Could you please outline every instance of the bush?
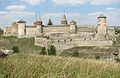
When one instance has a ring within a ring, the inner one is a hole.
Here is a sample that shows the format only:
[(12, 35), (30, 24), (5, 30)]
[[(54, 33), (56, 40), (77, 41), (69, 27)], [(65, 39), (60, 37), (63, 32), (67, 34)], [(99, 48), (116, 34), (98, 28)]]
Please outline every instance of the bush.
[(96, 60), (100, 60), (100, 56), (98, 55), (95, 56)]
[(74, 51), (72, 54), (73, 57), (78, 57), (79, 56), (79, 52), (78, 51)]
[(40, 52), (40, 54), (45, 55), (47, 54), (45, 46), (44, 48), (43, 46)]
[(19, 50), (17, 46), (14, 46), (12, 47), (13, 53), (19, 53)]
[(48, 50), (48, 55), (56, 55), (56, 49), (54, 45), (51, 45)]
[(120, 58), (116, 58), (115, 61), (120, 63)]

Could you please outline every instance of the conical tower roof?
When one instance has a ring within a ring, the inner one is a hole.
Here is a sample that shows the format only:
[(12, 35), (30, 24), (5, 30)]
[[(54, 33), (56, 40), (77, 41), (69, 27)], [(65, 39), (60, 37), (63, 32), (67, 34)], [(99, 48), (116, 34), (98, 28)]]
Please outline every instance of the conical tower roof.
[(35, 25), (40, 24), (42, 24), (42, 20), (41, 20), (40, 16), (36, 16), (36, 21), (34, 23)]
[(76, 21), (74, 20), (72, 20), (71, 23), (76, 23)]
[(42, 22), (41, 18), (40, 17), (39, 15), (37, 18), (36, 16), (36, 21), (38, 21)]
[(27, 22), (22, 19), (17, 22), (18, 23), (25, 23)]
[(107, 17), (102, 14), (99, 14), (101, 15), (97, 18), (105, 18)]
[(63, 13), (62, 20), (63, 21), (67, 21), (66, 15), (64, 14)]

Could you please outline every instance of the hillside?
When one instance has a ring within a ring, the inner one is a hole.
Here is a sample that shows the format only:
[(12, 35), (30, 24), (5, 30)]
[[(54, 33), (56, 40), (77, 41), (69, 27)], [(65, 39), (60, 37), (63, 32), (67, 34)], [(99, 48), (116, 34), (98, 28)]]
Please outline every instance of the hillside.
[(44, 56), (37, 55), (31, 54), (14, 54), (12, 55), (11, 55), (6, 58), (0, 58), (0, 78), (120, 78), (120, 64), (116, 63), (99, 61), (93, 60), (82, 59), (67, 57), (69, 58), (62, 57)]
[(13, 46), (17, 46), (18, 47), (20, 52), (23, 53), (36, 53), (37, 52), (38, 53), (41, 49), (41, 47), (37, 46), (34, 45), (34, 38), (22, 38), (18, 39), (17, 37), (12, 36), (4, 37), (6, 36), (1, 36), (0, 39), (0, 49), (4, 49), (4, 48), (8, 49), (12, 49)]
[[(113, 46), (101, 47), (103, 48), (99, 47), (91, 46), (92, 47), (88, 46), (80, 47), (76, 47), (69, 49), (65, 50), (62, 52), (61, 52), (60, 56), (68, 56), (66, 57), (74, 55), (75, 52), (78, 52), (78, 56), (76, 57), (85, 58), (90, 58), (95, 59), (96, 56), (98, 56), (102, 58), (107, 58), (109, 55), (110, 54), (114, 52), (119, 49), (120, 45), (120, 37), (117, 37), (116, 41), (114, 42)], [(34, 43), (34, 38), (21, 38), (19, 39), (13, 36), (6, 37), (2, 36), (0, 38), (0, 49), (6, 48), (7, 49), (12, 49), (13, 46), (17, 46), (19, 48), (19, 52), (22, 53), (39, 53), (41, 49), (41, 47), (39, 46), (35, 46)]]
[(86, 58), (96, 58), (94, 57), (99, 56), (101, 58), (106, 58), (115, 52), (120, 50), (120, 36), (116, 37), (116, 42), (115, 40), (112, 46), (99, 47), (93, 46), (88, 46), (76, 47), (68, 49), (63, 51), (61, 55), (64, 56), (71, 56), (71, 54), (75, 54), (73, 53), (78, 52), (79, 53), (79, 57)]

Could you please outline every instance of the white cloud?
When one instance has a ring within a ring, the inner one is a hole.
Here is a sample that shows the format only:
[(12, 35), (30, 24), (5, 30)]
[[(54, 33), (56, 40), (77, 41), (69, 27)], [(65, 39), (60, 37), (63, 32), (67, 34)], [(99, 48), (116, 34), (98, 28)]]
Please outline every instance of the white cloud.
[(119, 23), (120, 21), (119, 19), (120, 15), (120, 9), (110, 8), (106, 8), (106, 10), (102, 12), (98, 12), (88, 13), (89, 14), (85, 17), (90, 18), (88, 19), (93, 21), (97, 19), (97, 18), (100, 14), (104, 14), (107, 18), (108, 19), (107, 22), (108, 20), (108, 25), (120, 25)]
[(101, 4), (107, 5), (115, 3), (120, 3), (120, 0), (52, 0), (53, 4), (57, 6), (63, 5), (67, 5), (76, 6), (83, 4), (87, 4), (88, 3), (94, 5), (103, 5)]
[(26, 20), (28, 24), (32, 22), (30, 21), (33, 21), (35, 16), (35, 13), (34, 12), (22, 11), (0, 11), (0, 27), (3, 27), (3, 25), (6, 26), (10, 25), (12, 22), (17, 21), (21, 19), (25, 20), (25, 22)]
[(36, 5), (41, 4), (41, 3), (47, 1), (45, 0), (20, 0), (22, 1), (32, 5)]
[[(55, 17), (60, 17), (64, 14), (62, 13), (47, 13), (45, 14), (44, 15), (44, 16), (49, 17), (49, 16), (52, 17), (50, 16)], [(65, 13), (67, 17), (68, 16), (80, 16), (80, 13)]]
[(99, 5), (103, 4), (107, 5), (115, 3), (120, 3), (120, 0), (89, 0), (90, 4), (97, 5)]
[(53, 0), (51, 1), (55, 4), (53, 5), (70, 5), (74, 6), (84, 4), (88, 1), (86, 0)]
[(18, 2), (17, 1), (5, 0), (0, 0), (0, 4), (18, 4)]
[(0, 15), (4, 15), (8, 13), (5, 11), (0, 11)]
[[(42, 19), (45, 23), (49, 21), (47, 21), (50, 17), (54, 23), (54, 24), (60, 24), (60, 21), (61, 21), (63, 15), (63, 13), (46, 13), (42, 15)], [(80, 13), (66, 13), (66, 17), (68, 21), (74, 20), (77, 21), (80, 16)], [(46, 21), (46, 22), (45, 21)]]
[(7, 7), (6, 6), (6, 10), (17, 11), (21, 11), (26, 9), (26, 7), (22, 5), (11, 5)]
[(106, 10), (113, 10), (115, 9), (111, 7), (107, 7), (109, 8), (106, 8)]

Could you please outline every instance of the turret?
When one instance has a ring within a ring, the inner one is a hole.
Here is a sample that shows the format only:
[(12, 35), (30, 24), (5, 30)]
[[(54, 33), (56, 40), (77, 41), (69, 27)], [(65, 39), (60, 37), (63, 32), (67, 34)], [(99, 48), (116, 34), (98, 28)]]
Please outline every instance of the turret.
[(18, 36), (24, 36), (26, 33), (26, 21), (21, 20), (17, 22), (18, 24)]
[(77, 33), (77, 28), (76, 21), (72, 20), (70, 23), (70, 33)]
[(36, 17), (36, 21), (34, 22), (34, 26), (37, 27), (38, 30), (41, 34), (43, 32), (43, 28), (42, 21), (40, 18), (41, 17)]
[(106, 34), (106, 25), (107, 27), (106, 19), (107, 17), (102, 14), (98, 17), (98, 34)]
[(65, 14), (64, 13), (61, 21), (61, 25), (67, 25), (67, 19)]

